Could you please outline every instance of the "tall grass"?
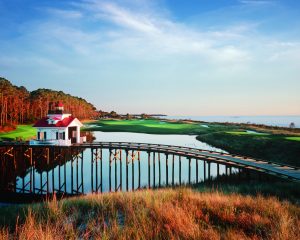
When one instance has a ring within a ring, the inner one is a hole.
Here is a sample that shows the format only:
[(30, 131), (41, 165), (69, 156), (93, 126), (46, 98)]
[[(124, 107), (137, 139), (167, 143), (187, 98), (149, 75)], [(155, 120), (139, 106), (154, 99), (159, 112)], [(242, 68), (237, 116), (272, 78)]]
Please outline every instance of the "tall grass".
[[(9, 207), (16, 209), (7, 219), (1, 218), (1, 223), (0, 239), (99, 239), (300, 239), (300, 207), (287, 202), (281, 202), (274, 197), (267, 198), (260, 196), (252, 197), (235, 194), (225, 195), (219, 192), (209, 193), (203, 193), (195, 192), (189, 189), (178, 189), (174, 190), (167, 189), (154, 191), (149, 190), (131, 193), (117, 193), (98, 195), (92, 195), (59, 201), (53, 200), (41, 204), (16, 207)], [(0, 213), (2, 217), (2, 207)]]

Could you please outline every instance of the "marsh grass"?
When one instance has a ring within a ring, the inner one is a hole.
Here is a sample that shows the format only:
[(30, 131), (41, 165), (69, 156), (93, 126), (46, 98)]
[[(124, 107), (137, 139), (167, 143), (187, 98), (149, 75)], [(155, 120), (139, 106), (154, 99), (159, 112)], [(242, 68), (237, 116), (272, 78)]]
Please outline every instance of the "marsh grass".
[[(237, 194), (226, 195), (220, 192), (208, 193), (202, 193), (184, 188), (179, 189), (147, 190), (130, 193), (114, 193), (98, 195), (90, 195), (58, 201), (55, 199), (41, 204), (10, 207), (16, 209), (11, 213), (10, 218), (15, 219), (14, 223), (7, 224), (1, 223), (0, 239), (128, 239), (300, 239), (300, 207), (286, 201), (280, 201), (273, 197), (251, 196), (244, 196)], [(25, 213), (23, 217), (18, 217), (21, 212)], [(3, 216), (3, 208), (0, 208), (1, 216)]]

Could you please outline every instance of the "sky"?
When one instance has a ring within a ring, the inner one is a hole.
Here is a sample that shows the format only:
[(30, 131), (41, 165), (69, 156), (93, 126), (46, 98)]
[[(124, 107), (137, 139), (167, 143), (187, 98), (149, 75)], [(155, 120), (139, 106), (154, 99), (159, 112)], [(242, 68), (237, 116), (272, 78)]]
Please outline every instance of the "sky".
[(23, 85), (29, 90), (40, 88), (48, 88), (62, 91), (85, 98), (99, 109), (107, 111), (115, 110), (120, 113), (161, 113), (171, 115), (300, 115), (300, 1), (296, 0), (103, 0), (0, 0), (0, 76), (7, 78), (15, 85)]

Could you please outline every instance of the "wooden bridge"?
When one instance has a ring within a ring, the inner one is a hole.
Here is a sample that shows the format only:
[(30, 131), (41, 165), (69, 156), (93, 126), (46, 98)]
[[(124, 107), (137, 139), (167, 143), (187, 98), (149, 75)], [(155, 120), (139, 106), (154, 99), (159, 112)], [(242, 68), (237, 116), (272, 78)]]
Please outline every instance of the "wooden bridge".
[(210, 163), (214, 163), (236, 168), (239, 169), (247, 169), (265, 173), (271, 175), (275, 175), (285, 179), (288, 179), (300, 182), (300, 167), (292, 166), (285, 164), (276, 163), (264, 160), (260, 160), (248, 157), (220, 152), (211, 151), (194, 148), (170, 145), (142, 143), (118, 142), (99, 142), (95, 143), (89, 143), (77, 145), (73, 145), (76, 146), (90, 148), (115, 149), (119, 149), (139, 151), (154, 152), (163, 153), (167, 155), (178, 156), (182, 156), (188, 158), (189, 160), (194, 159), (202, 160)]
[[(275, 176), (293, 181), (300, 182), (300, 168), (284, 164), (280, 164), (222, 152), (217, 152), (193, 148), (179, 146), (143, 143), (117, 142), (98, 142), (79, 144), (75, 144), (69, 147), (55, 146), (31, 146), (25, 143), (2, 143), (0, 145), (0, 157), (1, 169), (0, 190), (41, 194), (52, 192), (75, 194), (81, 194), (85, 192), (83, 179), (86, 173), (83, 169), (85, 165), (83, 163), (84, 158), (83, 153), (90, 148), (90, 192), (103, 192), (103, 175), (104, 171), (109, 174), (108, 182), (109, 184), (109, 191), (129, 190), (129, 178), (131, 178), (131, 191), (143, 187), (159, 187), (165, 185), (182, 184), (182, 158), (188, 161), (187, 176), (187, 184), (195, 183), (212, 179), (211, 172), (211, 165), (215, 163), (216, 169), (216, 179), (220, 174), (220, 166), (225, 166), (225, 176), (234, 172), (240, 174), (253, 172)], [(141, 159), (140, 153), (148, 154), (144, 171), (148, 173), (142, 176), (147, 179), (149, 183), (145, 186), (141, 186)], [(103, 149), (109, 152), (108, 170), (103, 169)], [(203, 168), (202, 177), (200, 180), (199, 161)], [(66, 166), (69, 161), (70, 172), (69, 181)], [(164, 155), (164, 162), (165, 166), (161, 167), (161, 155)], [(177, 162), (178, 172), (175, 173), (174, 163)], [(137, 182), (134, 181), (136, 177), (135, 170), (139, 172)], [(126, 185), (122, 183), (123, 180), (122, 174), (125, 174)], [(179, 181), (176, 183), (174, 179), (175, 175), (179, 176)], [(192, 170), (196, 179), (191, 180)], [(66, 187), (70, 181), (70, 186), (69, 191)], [(164, 172), (164, 180), (162, 180), (162, 169)], [(22, 182), (22, 184), (17, 184), (17, 179)], [(131, 165), (131, 174), (129, 174), (129, 169)], [(125, 168), (121, 167), (124, 161)], [(35, 179), (39, 177), (39, 182)]]

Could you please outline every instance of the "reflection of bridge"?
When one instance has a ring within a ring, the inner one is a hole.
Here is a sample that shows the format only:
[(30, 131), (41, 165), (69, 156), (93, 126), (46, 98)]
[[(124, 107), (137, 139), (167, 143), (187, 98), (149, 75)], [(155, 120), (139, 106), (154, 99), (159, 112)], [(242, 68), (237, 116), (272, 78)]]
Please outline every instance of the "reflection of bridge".
[[(147, 154), (148, 160), (146, 172), (147, 183), (148, 188), (172, 184), (182, 184), (182, 166), (181, 168), (182, 157), (186, 158), (188, 163), (187, 171), (186, 175), (188, 176), (186, 183), (190, 184), (193, 182), (205, 181), (211, 179), (211, 164), (216, 165), (216, 178), (220, 175), (220, 166), (225, 166), (225, 175), (231, 174), (236, 169), (239, 173), (248, 172), (254, 172), (281, 177), (282, 178), (300, 182), (300, 169), (296, 167), (224, 153), (185, 147), (167, 145), (140, 143), (112, 142), (93, 142), (95, 143), (75, 144), (69, 147), (47, 146), (30, 146), (26, 144), (16, 143), (0, 143), (0, 162), (1, 166), (0, 191), (10, 191), (36, 193), (40, 194), (54, 192), (63, 193), (78, 194), (85, 193), (83, 179), (86, 174), (83, 170), (83, 151), (87, 149), (91, 150), (90, 168), (91, 186), (91, 192), (103, 192), (103, 170), (103, 158), (102, 150), (107, 149), (109, 152), (108, 170), (109, 176), (108, 183), (110, 192), (113, 188), (116, 191), (124, 189), (129, 190), (129, 183), (134, 191), (136, 185), (141, 189), (141, 160), (140, 153), (143, 152)], [(203, 172), (203, 179), (200, 179), (198, 162), (202, 162)], [(134, 171), (138, 171), (138, 178), (136, 184)], [(175, 175), (179, 177), (179, 182), (175, 183), (174, 178)], [(122, 174), (125, 174), (125, 184), (122, 183)], [(178, 171), (176, 174), (174, 166), (176, 160)], [(17, 186), (16, 179), (21, 179), (21, 184)], [(195, 177), (194, 181), (191, 179), (192, 171)], [(71, 179), (67, 180), (68, 171)], [(165, 181), (162, 185), (162, 176)], [(66, 187), (69, 180), (70, 186)], [(161, 161), (161, 155), (165, 156)], [(131, 174), (128, 173), (131, 166)], [(137, 163), (137, 170), (134, 164)], [(125, 167), (122, 167), (122, 162)]]

